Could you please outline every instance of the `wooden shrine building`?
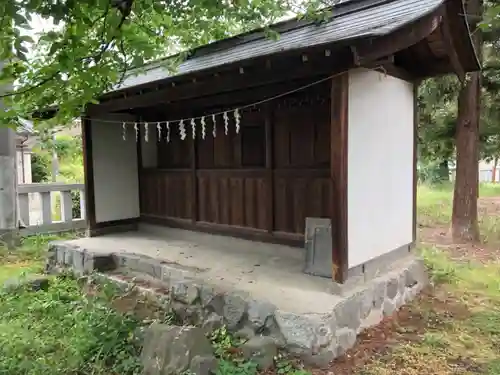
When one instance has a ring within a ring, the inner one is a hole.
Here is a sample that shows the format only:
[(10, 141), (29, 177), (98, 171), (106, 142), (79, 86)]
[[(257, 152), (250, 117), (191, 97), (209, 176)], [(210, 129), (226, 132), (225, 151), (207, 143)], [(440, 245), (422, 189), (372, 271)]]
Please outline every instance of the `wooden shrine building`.
[(409, 251), (415, 241), (416, 139), (416, 90), (421, 79), (451, 73), (463, 80), (467, 72), (480, 70), (465, 18), (462, 0), (349, 0), (335, 6), (330, 19), (319, 24), (305, 20), (291, 20), (272, 26), (280, 35), (278, 40), (267, 39), (264, 30), (257, 30), (194, 49), (173, 74), (159, 63), (148, 66), (145, 72), (127, 78), (119, 88), (102, 96), (100, 104), (88, 106), (83, 120), (88, 226), (92, 236), (113, 230), (134, 228), (141, 222), (240, 237), (252, 240), (303, 246), (306, 217), (331, 219), (332, 275), (338, 282), (344, 282), (350, 270), (399, 249)]

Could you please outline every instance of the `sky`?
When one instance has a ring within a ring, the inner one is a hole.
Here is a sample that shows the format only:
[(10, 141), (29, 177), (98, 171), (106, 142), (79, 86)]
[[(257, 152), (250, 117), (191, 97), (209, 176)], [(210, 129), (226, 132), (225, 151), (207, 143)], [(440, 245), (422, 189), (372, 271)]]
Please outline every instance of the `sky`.
[(27, 31), (27, 34), (31, 36), (35, 41), (38, 39), (39, 34), (45, 32), (49, 31), (55, 27), (53, 23), (50, 19), (44, 19), (38, 15), (34, 15), (31, 20), (30, 25), (32, 28), (32, 30)]

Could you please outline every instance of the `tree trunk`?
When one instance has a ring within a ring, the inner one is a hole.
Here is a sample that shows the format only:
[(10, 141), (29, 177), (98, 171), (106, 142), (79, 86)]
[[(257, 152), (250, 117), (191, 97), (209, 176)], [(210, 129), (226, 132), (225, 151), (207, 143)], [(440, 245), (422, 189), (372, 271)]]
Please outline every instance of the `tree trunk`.
[[(478, 241), (480, 237), (478, 222), (477, 202), (479, 191), (478, 187), (479, 135), (481, 72), (474, 72), (468, 76), (467, 80), (459, 95), (458, 102), (458, 115), (455, 139), (457, 152), (456, 159), (456, 175), (453, 201), (452, 222), (452, 238), (457, 241)], [(482, 37), (476, 21), (471, 27), (473, 42), (481, 60)], [(468, 14), (482, 16), (483, 0), (469, 0), (466, 5)]]
[(493, 161), (492, 174), (492, 181), (490, 182), (495, 183), (496, 181), (496, 172), (498, 163), (498, 159), (496, 156)]

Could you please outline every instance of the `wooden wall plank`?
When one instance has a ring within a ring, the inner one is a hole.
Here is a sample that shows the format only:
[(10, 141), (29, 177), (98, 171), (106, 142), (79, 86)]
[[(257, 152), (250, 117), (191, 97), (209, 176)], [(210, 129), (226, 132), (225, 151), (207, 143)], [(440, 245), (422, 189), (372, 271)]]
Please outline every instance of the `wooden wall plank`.
[(244, 215), (244, 226), (255, 228), (258, 228), (258, 225), (256, 215), (256, 211), (258, 211), (258, 201), (255, 199), (257, 195), (257, 183), (256, 179), (246, 178), (244, 180), (244, 189), (243, 194), (245, 214)]
[(221, 217), (220, 224), (230, 224), (230, 205), (231, 199), (229, 187), (229, 177), (223, 177), (219, 179), (221, 180), (214, 182), (216, 183), (218, 182), (220, 194), (219, 204), (221, 208)]
[(198, 138), (192, 142), (189, 124), (185, 125), (188, 139), (180, 140), (177, 124), (171, 124), (170, 143), (159, 141), (159, 168), (144, 173), (145, 207), (142, 214), (161, 218), (176, 219), (191, 219), (193, 226), (197, 223), (253, 228), (266, 231), (270, 235), (277, 233), (293, 235), (295, 239), (303, 236), (306, 216), (328, 217), (330, 211), (328, 207), (329, 196), (326, 192), (331, 184), (329, 164), (330, 156), (330, 141), (324, 137), (330, 130), (329, 103), (330, 87), (327, 83), (264, 106), (245, 109), (242, 114), (240, 133), (235, 132), (234, 121), (231, 117), (227, 136), (222, 115), (216, 119), (217, 129), (215, 139), (212, 134), (212, 120), (208, 117), (205, 140)]
[(230, 216), (229, 225), (244, 226), (244, 212), (245, 210), (243, 188), (244, 178), (240, 177), (236, 178), (229, 178), (230, 192), (231, 197), (230, 202)]
[[(268, 232), (272, 232), (273, 224), (273, 216), (269, 214), (269, 210), (268, 203), (267, 203), (264, 208), (261, 202), (269, 202), (273, 202), (273, 198), (272, 191), (270, 191), (269, 186), (268, 178), (257, 178), (257, 198), (256, 202), (257, 212), (257, 228), (267, 230)], [(271, 228), (271, 230), (268, 229)]]

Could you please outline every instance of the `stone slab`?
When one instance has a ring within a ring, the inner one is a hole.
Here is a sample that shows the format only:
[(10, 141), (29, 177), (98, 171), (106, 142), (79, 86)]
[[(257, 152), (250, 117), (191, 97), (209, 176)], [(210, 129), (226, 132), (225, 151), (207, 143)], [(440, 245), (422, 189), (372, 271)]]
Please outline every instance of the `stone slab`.
[(305, 242), (306, 254), (304, 272), (305, 273), (310, 275), (323, 277), (332, 279), (332, 245), (331, 220), (324, 218), (318, 218), (306, 217)]

